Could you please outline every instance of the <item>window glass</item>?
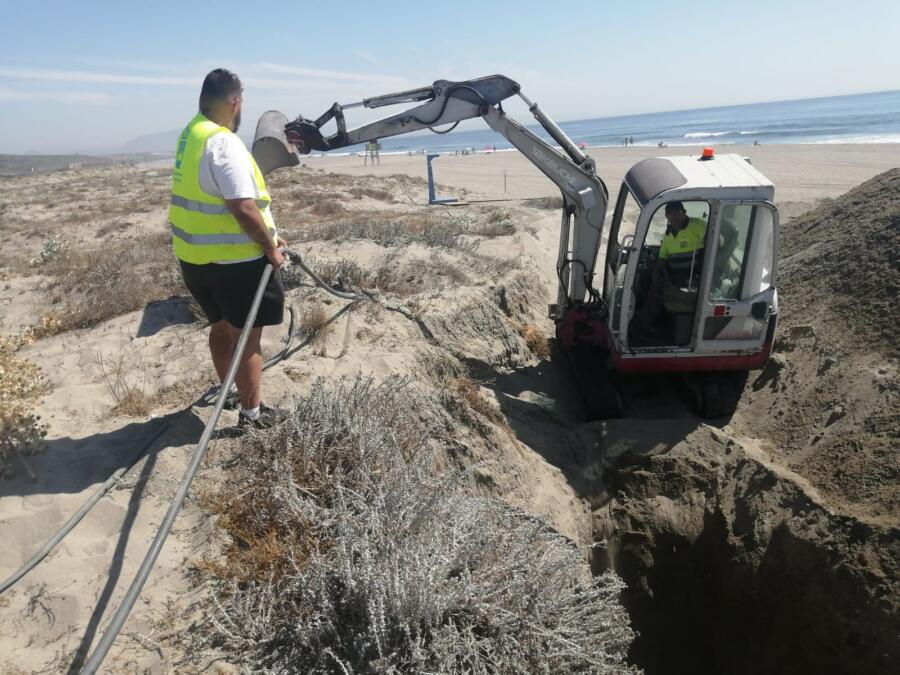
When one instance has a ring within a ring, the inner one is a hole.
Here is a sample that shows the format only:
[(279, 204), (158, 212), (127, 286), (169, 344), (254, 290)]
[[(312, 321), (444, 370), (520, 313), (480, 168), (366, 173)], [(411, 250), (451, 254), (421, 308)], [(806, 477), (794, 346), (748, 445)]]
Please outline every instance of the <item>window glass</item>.
[(637, 222), (640, 214), (640, 207), (630, 191), (627, 191), (626, 199), (623, 210), (618, 236), (620, 246), (628, 239), (634, 236)]
[(715, 261), (710, 288), (710, 300), (746, 300), (771, 287), (774, 262), (774, 224), (772, 211), (764, 205), (723, 205)]
[(753, 205), (737, 205), (732, 204), (723, 206), (718, 239), (710, 289), (710, 300), (736, 300), (740, 298), (741, 279), (750, 229), (750, 225), (754, 210)]
[(773, 285), (772, 273), (774, 266), (774, 223), (772, 211), (765, 207), (758, 207), (754, 225), (753, 244), (754, 252), (759, 260), (758, 267), (751, 278), (747, 278), (747, 291), (743, 298), (750, 297), (768, 289)]

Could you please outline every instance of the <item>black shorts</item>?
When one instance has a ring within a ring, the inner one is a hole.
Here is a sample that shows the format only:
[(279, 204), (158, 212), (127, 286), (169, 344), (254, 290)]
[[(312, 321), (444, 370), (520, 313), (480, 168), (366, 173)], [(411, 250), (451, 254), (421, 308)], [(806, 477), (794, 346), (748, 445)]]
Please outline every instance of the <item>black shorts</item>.
[[(224, 319), (235, 328), (242, 328), (248, 316), (263, 271), (269, 260), (265, 257), (250, 261), (228, 264), (217, 264), (213, 263), (200, 265), (179, 261), (185, 284), (212, 324)], [(253, 327), (281, 324), (283, 317), (285, 291), (279, 270), (274, 270), (265, 289)]]

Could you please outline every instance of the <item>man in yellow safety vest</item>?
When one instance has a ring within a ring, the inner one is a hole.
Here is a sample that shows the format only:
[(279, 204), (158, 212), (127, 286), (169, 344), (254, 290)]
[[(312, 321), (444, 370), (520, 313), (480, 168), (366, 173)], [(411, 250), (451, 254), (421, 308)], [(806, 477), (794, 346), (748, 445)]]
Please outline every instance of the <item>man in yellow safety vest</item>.
[(641, 305), (630, 325), (636, 342), (646, 341), (648, 332), (652, 332), (663, 308), (663, 290), (665, 286), (696, 288), (696, 281), (702, 269), (702, 256), (704, 250), (707, 226), (705, 220), (689, 217), (681, 201), (672, 201), (665, 205), (664, 212), (667, 222), (667, 229), (660, 243), (658, 260), (655, 265), (644, 270), (636, 281), (635, 290)]
[(201, 89), (198, 113), (179, 136), (173, 173), (171, 202), (168, 215), (174, 251), (179, 260), (185, 284), (210, 321), (209, 348), (220, 381), (224, 379), (239, 336), (247, 317), (265, 265), (270, 262), (275, 269), (264, 292), (263, 299), (236, 375), (236, 383), (240, 401), (239, 425), (265, 427), (274, 421), (276, 413), (261, 402), (262, 357), (260, 344), (263, 326), (280, 324), (283, 318), (284, 289), (278, 268), (285, 262), (280, 249), (287, 244), (277, 235), (264, 179), (254, 159), (236, 133), (240, 124), (243, 88), (238, 77), (226, 69), (216, 69), (207, 74)]

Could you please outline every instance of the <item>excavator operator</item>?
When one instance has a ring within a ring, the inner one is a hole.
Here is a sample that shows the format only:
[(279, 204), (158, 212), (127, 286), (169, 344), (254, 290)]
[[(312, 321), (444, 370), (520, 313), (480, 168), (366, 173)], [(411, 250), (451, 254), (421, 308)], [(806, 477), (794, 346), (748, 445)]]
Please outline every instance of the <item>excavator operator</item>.
[(632, 323), (637, 338), (651, 337), (663, 308), (663, 293), (666, 287), (690, 287), (702, 268), (702, 256), (705, 243), (707, 224), (702, 219), (689, 217), (681, 201), (673, 201), (666, 204), (664, 211), (667, 222), (667, 228), (660, 244), (659, 258), (655, 265), (643, 271), (636, 285), (637, 296), (644, 299)]

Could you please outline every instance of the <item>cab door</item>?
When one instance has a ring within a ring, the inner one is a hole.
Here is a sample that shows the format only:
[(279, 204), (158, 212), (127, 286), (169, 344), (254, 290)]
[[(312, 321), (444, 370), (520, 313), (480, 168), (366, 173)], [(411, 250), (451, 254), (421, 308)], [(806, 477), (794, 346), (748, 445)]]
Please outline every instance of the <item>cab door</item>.
[(618, 351), (624, 348), (628, 322), (633, 312), (633, 295), (630, 291), (634, 273), (632, 264), (640, 253), (640, 249), (635, 247), (635, 242), (638, 235), (642, 238), (641, 205), (630, 190), (627, 184), (623, 182), (617, 200), (608, 236), (604, 272), (603, 295), (609, 311), (609, 320), (610, 336)]
[(774, 318), (777, 314), (776, 265), (778, 254), (778, 211), (771, 203), (762, 201), (722, 201), (718, 210), (717, 225), (713, 241), (707, 241), (707, 247), (715, 246), (715, 255), (707, 263), (703, 295), (698, 305), (695, 352), (704, 354), (727, 353), (758, 353), (770, 336), (770, 323), (774, 329)]

